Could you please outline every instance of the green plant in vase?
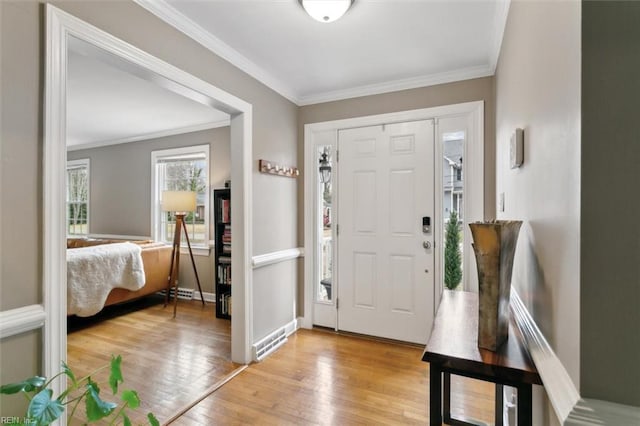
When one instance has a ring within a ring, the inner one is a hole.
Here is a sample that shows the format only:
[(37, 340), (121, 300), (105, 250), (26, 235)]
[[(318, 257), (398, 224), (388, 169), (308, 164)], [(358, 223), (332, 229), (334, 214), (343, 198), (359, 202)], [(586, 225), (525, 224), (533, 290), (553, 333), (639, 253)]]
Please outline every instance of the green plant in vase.
[[(44, 377), (37, 376), (29, 378), (21, 382), (4, 385), (0, 387), (0, 394), (16, 394), (21, 393), (28, 399), (29, 403), (25, 416), (21, 419), (14, 419), (13, 425), (32, 425), (36, 426), (49, 425), (61, 416), (67, 407), (72, 407), (68, 418), (70, 422), (83, 401), (85, 410), (87, 422), (91, 423), (103, 420), (110, 425), (119, 424), (126, 426), (133, 425), (127, 414), (127, 409), (136, 410), (140, 405), (140, 400), (136, 391), (132, 390), (124, 390), (118, 395), (118, 385), (124, 381), (121, 369), (122, 357), (112, 355), (110, 363), (96, 370), (83, 378), (78, 379), (69, 366), (63, 362), (62, 371), (52, 378), (48, 380)], [(103, 400), (100, 395), (100, 386), (91, 378), (106, 368), (110, 369), (108, 383), (114, 396), (119, 396), (120, 401), (116, 403)], [(67, 388), (57, 398), (53, 398), (53, 392), (49, 387), (53, 380), (62, 375), (66, 375), (70, 383)], [(150, 425), (159, 426), (159, 422), (152, 413), (147, 413), (147, 419)]]

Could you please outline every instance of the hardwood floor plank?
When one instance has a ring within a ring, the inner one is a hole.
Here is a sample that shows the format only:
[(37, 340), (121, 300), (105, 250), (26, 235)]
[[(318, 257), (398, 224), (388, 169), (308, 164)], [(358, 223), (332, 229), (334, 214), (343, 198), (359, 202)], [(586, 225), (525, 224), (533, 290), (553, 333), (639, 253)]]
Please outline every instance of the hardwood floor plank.
[[(281, 348), (262, 362), (254, 364), (173, 421), (171, 425), (233, 425), (237, 424), (290, 425), (327, 424), (331, 425), (428, 424), (428, 364), (421, 361), (422, 347), (313, 330), (300, 330)], [(68, 333), (68, 362), (81, 375), (109, 362), (111, 353), (123, 355), (123, 370), (126, 388), (137, 389), (143, 401), (142, 406), (131, 419), (143, 425), (147, 411), (153, 411), (162, 422), (174, 418), (177, 411), (188, 407), (189, 403), (210, 390), (211, 385), (225, 377), (238, 366), (230, 361), (230, 321), (214, 319), (212, 304), (202, 310), (201, 303), (180, 301), (177, 320), (160, 305), (97, 322), (90, 327)], [(493, 385), (452, 375), (452, 413), (456, 416), (478, 419), (487, 423), (493, 423)], [(98, 375), (98, 380), (106, 381), (107, 371)]]
[[(312, 330), (298, 330), (285, 345), (262, 362), (251, 365), (234, 379), (175, 420), (171, 425), (233, 425), (238, 424), (293, 425), (327, 424), (332, 425), (411, 424), (428, 424), (428, 364), (421, 361), (423, 348)], [(455, 415), (482, 420), (488, 423), (493, 423), (493, 384), (453, 376), (452, 408)]]
[[(130, 418), (137, 424), (146, 424), (146, 413), (152, 411), (161, 422), (168, 420), (179, 410), (202, 395), (205, 391), (239, 367), (230, 360), (230, 321), (215, 318), (213, 304), (202, 305), (200, 301), (189, 301), (179, 300), (177, 316), (174, 320), (172, 305), (165, 308), (160, 304), (142, 301), (140, 310), (134, 310), (135, 306), (114, 307), (116, 312), (109, 309), (94, 318), (83, 320), (76, 318), (70, 319), (67, 349), (67, 361), (78, 376), (83, 376), (108, 363), (112, 354), (123, 356), (122, 369), (125, 380), (123, 388), (136, 390), (142, 401), (141, 407)], [(93, 378), (100, 384), (108, 382), (108, 372), (104, 370)], [(111, 400), (108, 386), (102, 386), (104, 397)], [(75, 421), (83, 421), (82, 415), (76, 414)]]

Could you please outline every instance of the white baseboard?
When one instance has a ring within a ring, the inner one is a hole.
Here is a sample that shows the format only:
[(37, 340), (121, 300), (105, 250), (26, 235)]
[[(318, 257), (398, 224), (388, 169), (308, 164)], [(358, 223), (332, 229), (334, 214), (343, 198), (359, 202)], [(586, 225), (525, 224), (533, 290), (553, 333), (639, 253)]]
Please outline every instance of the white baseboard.
[(511, 310), (531, 356), (541, 378), (546, 392), (560, 424), (575, 426), (636, 425), (640, 424), (640, 407), (628, 406), (605, 401), (582, 399), (568, 373), (528, 311), (521, 299), (516, 289), (511, 287)]
[(38, 329), (44, 326), (46, 315), (43, 305), (31, 305), (22, 307), (0, 312), (0, 340), (8, 337)]
[[(215, 293), (205, 292), (203, 292), (203, 295), (205, 302), (209, 302), (214, 303), (216, 302), (216, 297)], [(195, 291), (194, 292), (193, 299), (199, 300), (199, 296), (200, 296), (199, 292), (197, 290)]]

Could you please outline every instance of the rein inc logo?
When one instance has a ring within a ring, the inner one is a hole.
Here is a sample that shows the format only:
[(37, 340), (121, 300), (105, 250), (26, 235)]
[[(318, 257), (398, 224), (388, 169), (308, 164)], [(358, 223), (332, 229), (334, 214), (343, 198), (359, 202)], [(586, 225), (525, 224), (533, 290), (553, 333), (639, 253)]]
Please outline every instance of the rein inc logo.
[(0, 424), (15, 425), (35, 425), (36, 421), (33, 419), (27, 417), (7, 416), (1, 416), (0, 419)]

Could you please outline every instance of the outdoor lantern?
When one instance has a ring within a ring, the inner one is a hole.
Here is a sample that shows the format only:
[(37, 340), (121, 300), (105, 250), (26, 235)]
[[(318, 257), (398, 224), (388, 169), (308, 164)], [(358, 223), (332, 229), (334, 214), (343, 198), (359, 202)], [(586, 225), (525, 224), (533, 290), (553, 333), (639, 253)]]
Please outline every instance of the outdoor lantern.
[(321, 183), (328, 183), (331, 178), (331, 166), (328, 160), (326, 152), (323, 152), (319, 161), (320, 167), (319, 165), (320, 179)]

